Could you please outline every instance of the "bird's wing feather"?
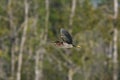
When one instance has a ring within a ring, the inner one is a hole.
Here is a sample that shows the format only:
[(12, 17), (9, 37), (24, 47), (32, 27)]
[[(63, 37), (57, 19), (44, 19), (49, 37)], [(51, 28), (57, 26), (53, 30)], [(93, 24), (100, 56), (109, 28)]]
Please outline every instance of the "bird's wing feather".
[(70, 44), (72, 44), (72, 38), (68, 31), (64, 29), (61, 29), (60, 31), (62, 40), (67, 43)]

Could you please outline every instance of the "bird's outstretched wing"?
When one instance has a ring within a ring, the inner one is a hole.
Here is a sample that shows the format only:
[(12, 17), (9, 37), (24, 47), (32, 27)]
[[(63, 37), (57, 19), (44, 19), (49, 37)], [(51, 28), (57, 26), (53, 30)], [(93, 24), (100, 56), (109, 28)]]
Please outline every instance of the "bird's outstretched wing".
[(72, 42), (72, 38), (68, 31), (62, 28), (60, 31), (62, 40), (67, 43), (70, 44), (72, 44), (73, 40)]

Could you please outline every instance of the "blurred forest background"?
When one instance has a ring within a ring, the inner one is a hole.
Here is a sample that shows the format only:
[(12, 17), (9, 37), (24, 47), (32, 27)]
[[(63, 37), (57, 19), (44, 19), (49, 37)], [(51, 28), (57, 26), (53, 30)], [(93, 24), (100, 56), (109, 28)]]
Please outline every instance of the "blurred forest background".
[[(120, 50), (120, 14), (119, 16), (120, 8), (120, 0), (0, 0), (0, 80), (120, 80), (120, 60), (119, 56)], [(56, 40), (60, 39), (60, 31), (61, 27), (69, 31), (73, 38), (74, 44), (78, 44), (81, 45), (81, 48), (72, 48), (70, 49), (58, 48), (51, 43)]]

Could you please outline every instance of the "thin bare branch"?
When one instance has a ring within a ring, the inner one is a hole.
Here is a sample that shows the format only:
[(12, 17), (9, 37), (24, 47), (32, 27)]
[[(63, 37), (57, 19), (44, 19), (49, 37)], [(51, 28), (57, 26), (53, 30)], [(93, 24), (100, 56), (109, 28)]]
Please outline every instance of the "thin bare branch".
[(10, 21), (8, 20), (10, 19), (4, 16), (1, 16), (0, 14), (0, 19), (2, 19), (6, 21)]

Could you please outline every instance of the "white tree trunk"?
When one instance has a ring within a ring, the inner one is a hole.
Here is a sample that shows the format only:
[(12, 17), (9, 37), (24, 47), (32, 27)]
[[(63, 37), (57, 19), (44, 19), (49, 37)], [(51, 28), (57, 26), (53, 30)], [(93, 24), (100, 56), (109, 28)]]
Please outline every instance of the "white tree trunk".
[(24, 45), (26, 38), (26, 33), (28, 25), (28, 4), (27, 0), (24, 1), (25, 7), (25, 25), (23, 29), (23, 34), (21, 39), (20, 50), (18, 58), (18, 66), (17, 75), (17, 79), (15, 80), (21, 80), (21, 73), (22, 63), (23, 51)]
[(113, 80), (118, 80), (118, 58), (117, 45), (117, 40), (118, 32), (116, 28), (114, 28), (114, 32), (113, 41), (113, 50), (114, 48), (113, 52), (114, 50), (113, 55)]
[[(42, 75), (41, 72), (43, 72), (39, 70), (39, 59), (40, 55), (38, 54), (41, 52), (37, 51), (36, 53), (35, 60), (35, 80), (40, 80), (38, 79), (42, 80), (39, 78), (43, 76)], [(39, 77), (39, 75), (40, 75), (40, 76)]]
[(35, 63), (35, 80), (43, 80), (43, 61), (45, 50), (43, 48), (39, 49), (37, 52), (36, 50)]
[(75, 14), (76, 4), (76, 0), (72, 0), (72, 4), (70, 16), (69, 23), (70, 28), (71, 27), (73, 23), (73, 18)]
[(44, 34), (45, 38), (44, 36), (44, 42), (48, 41), (47, 40), (48, 29), (49, 21), (49, 0), (45, 0), (45, 6), (46, 10), (45, 21), (45, 30)]
[(118, 0), (114, 0), (114, 19), (117, 19), (118, 15)]
[(73, 80), (73, 76), (74, 72), (72, 68), (70, 68), (68, 72), (68, 80)]
[[(118, 80), (118, 58), (117, 60), (118, 56), (117, 47), (117, 43), (118, 31), (116, 27), (117, 27), (116, 24), (116, 23), (114, 23), (114, 27), (113, 34), (114, 32), (113, 39), (113, 50), (114, 48), (113, 52), (114, 50), (113, 55), (113, 80)], [(114, 16), (113, 17), (115, 21), (113, 22), (116, 22), (116, 20), (118, 16), (118, 0), (114, 0)]]

